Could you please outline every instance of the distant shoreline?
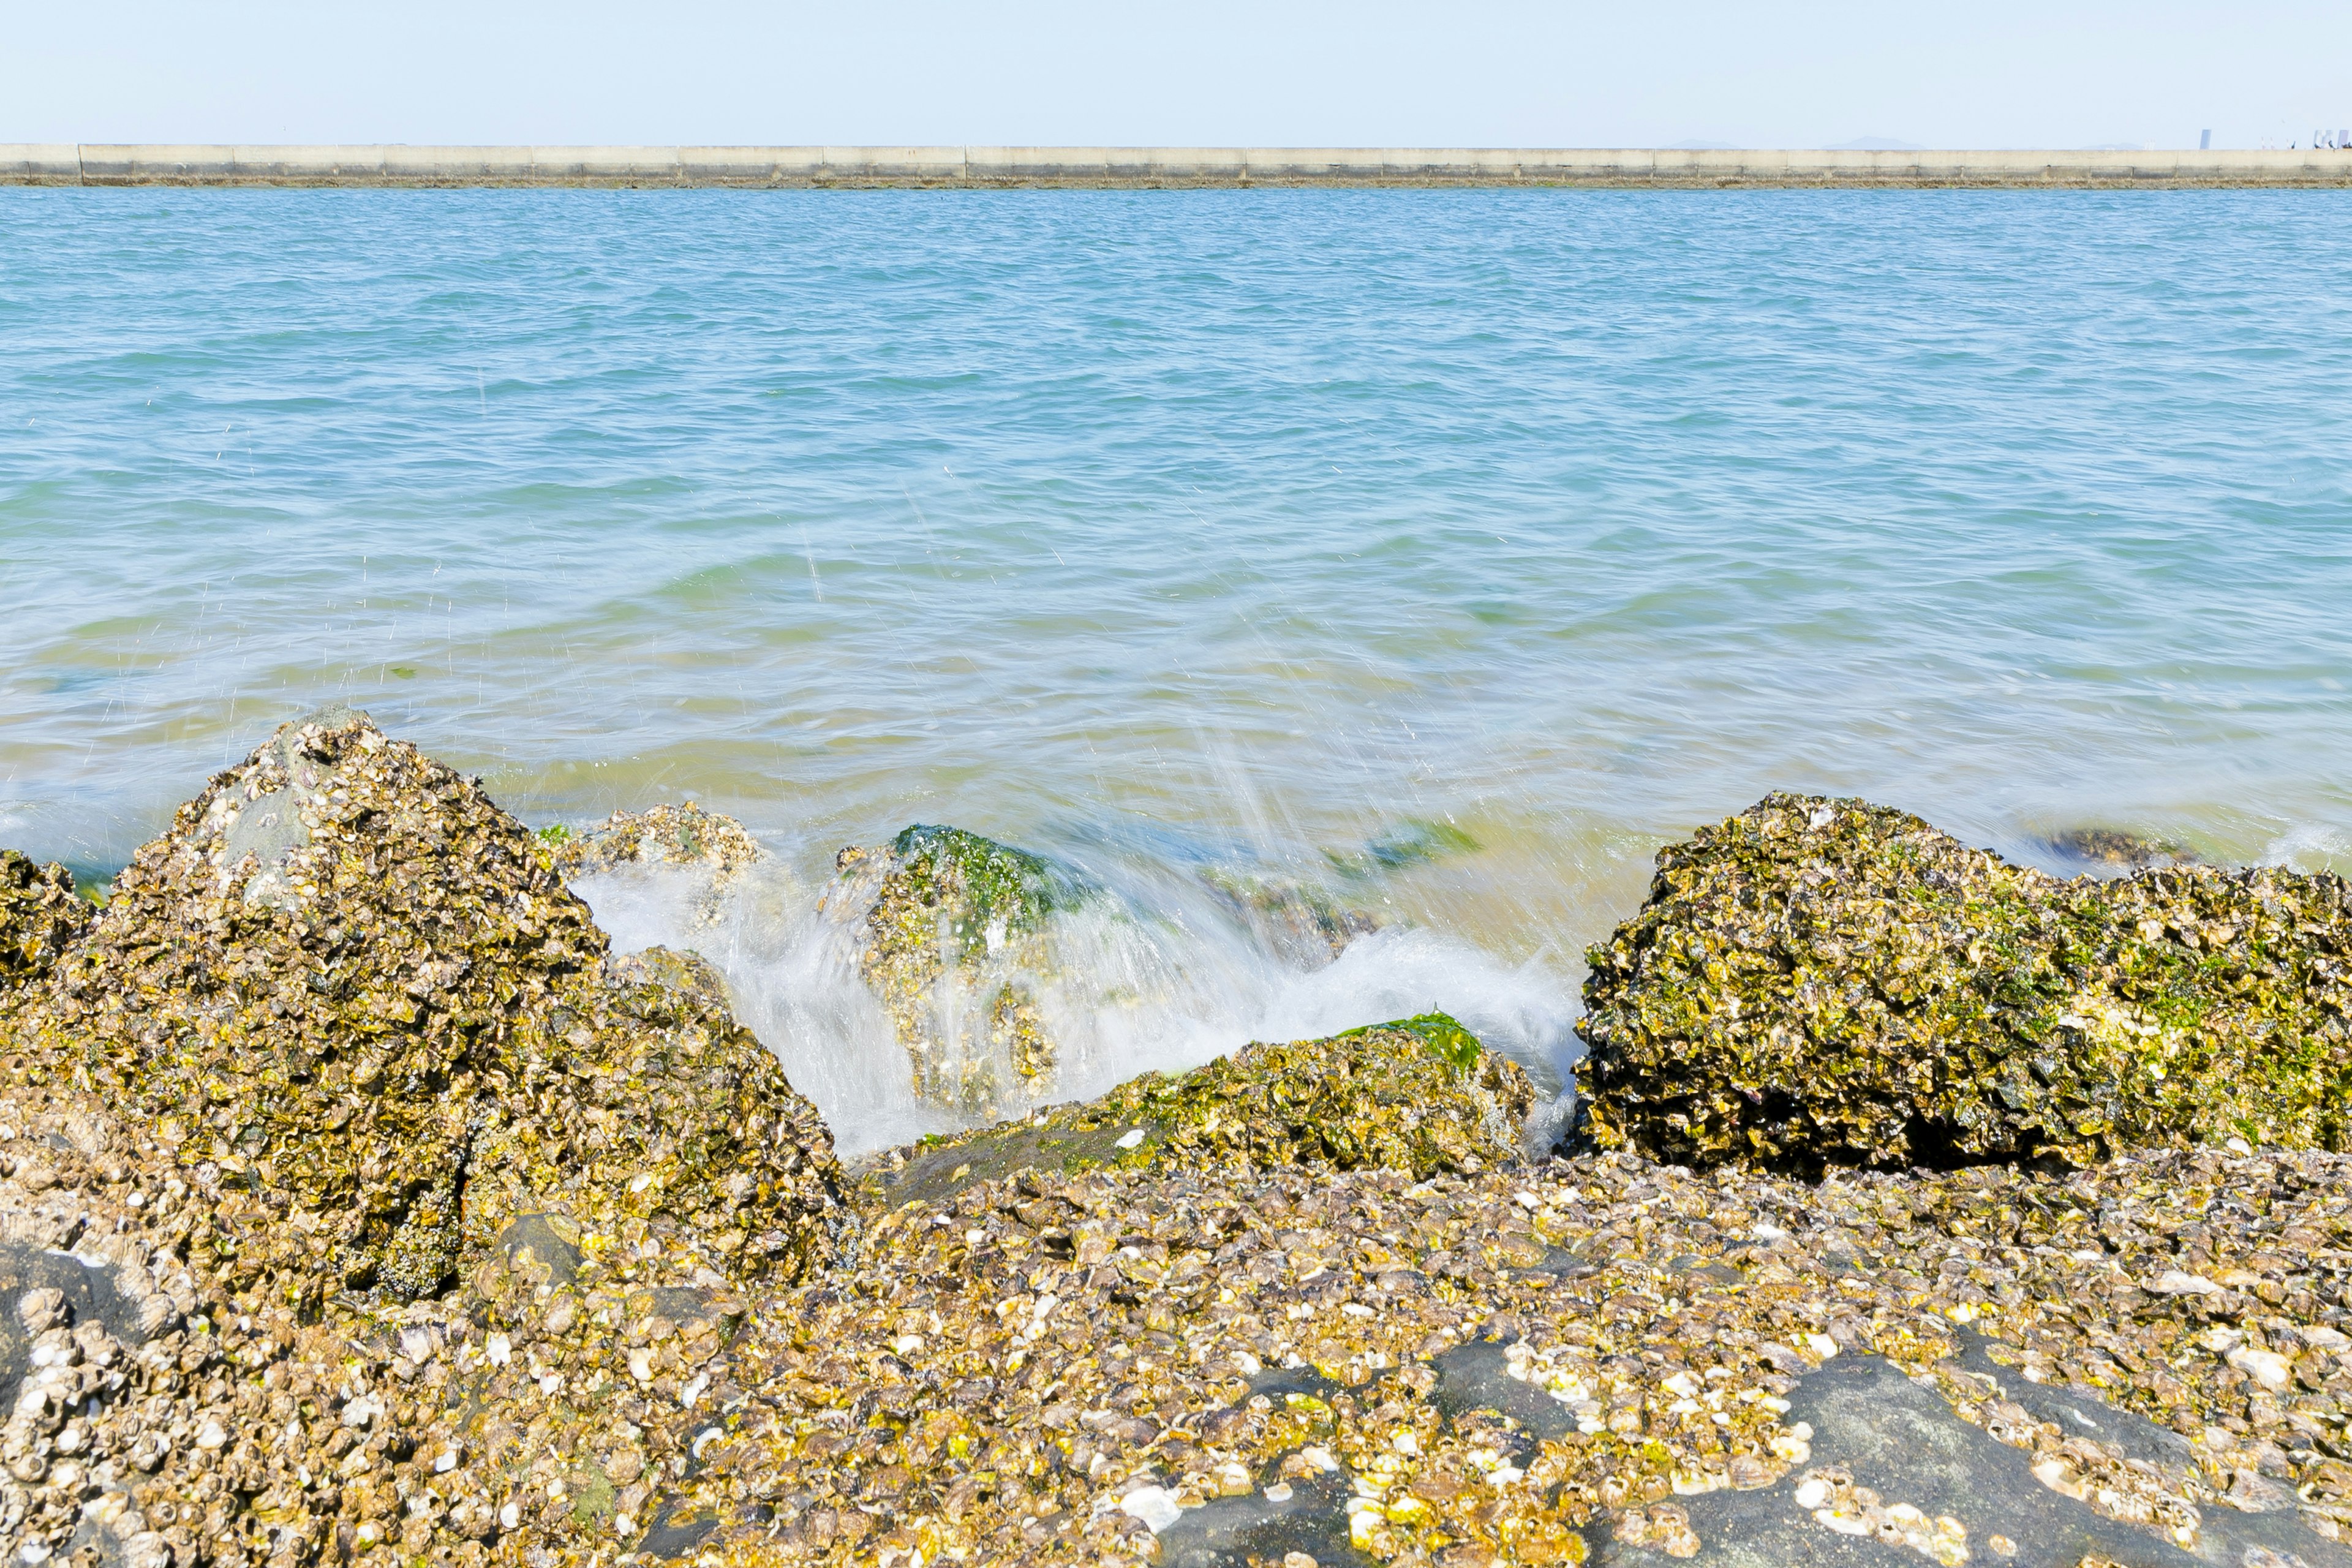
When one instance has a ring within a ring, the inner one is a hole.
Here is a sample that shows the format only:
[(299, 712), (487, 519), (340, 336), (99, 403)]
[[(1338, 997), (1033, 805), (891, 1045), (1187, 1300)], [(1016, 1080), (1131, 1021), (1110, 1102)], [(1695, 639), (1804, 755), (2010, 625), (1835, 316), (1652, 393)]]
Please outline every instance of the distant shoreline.
[(923, 188), (1569, 187), (1709, 189), (1767, 188), (2318, 188), (2352, 186), (2352, 152), (2324, 149), (2273, 151), (1955, 151), (1115, 148), (267, 145), (0, 144), (0, 185), (173, 186)]

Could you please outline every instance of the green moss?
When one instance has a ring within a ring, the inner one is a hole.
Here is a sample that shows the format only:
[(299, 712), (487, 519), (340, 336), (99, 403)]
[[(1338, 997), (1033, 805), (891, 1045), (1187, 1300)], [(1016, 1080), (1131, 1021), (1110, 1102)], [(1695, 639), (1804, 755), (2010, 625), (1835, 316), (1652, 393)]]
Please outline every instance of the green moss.
[(1399, 1031), (1414, 1036), (1433, 1053), (1458, 1068), (1467, 1070), (1475, 1065), (1483, 1047), (1475, 1037), (1447, 1014), (1433, 1012), (1391, 1023), (1347, 1032), (1340, 1038), (1367, 1033), (1375, 1028)]
[(569, 827), (562, 824), (553, 824), (538, 828), (535, 836), (541, 843), (550, 846), (560, 846), (570, 842), (574, 837)]
[(1037, 931), (1052, 912), (1076, 907), (1089, 889), (1073, 874), (1041, 857), (960, 828), (935, 825), (914, 825), (903, 830), (891, 844), (903, 875), (916, 884), (929, 884), (940, 896), (932, 901), (946, 909), (950, 937), (959, 955), (984, 943), (990, 927), (1001, 921), (1008, 932), (1024, 934)]
[(2087, 1163), (2126, 1148), (2228, 1139), (2343, 1150), (2352, 1076), (2352, 904), (2339, 878), (2169, 867), (2116, 880), (2062, 880), (1962, 846), (1915, 817), (1856, 801), (1777, 795), (1664, 851), (1645, 907), (1590, 952), (1580, 1084), (1594, 1140), (1692, 1164), (1742, 1158), (1801, 1168), (1834, 1163), (1900, 1165), (2050, 1157)]

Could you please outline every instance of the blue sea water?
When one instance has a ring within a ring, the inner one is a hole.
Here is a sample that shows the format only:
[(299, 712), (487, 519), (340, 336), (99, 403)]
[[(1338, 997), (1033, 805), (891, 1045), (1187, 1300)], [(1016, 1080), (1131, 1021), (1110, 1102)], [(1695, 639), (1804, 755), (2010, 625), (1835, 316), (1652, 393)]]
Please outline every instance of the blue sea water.
[[(838, 845), (945, 820), (1053, 850), (1139, 889), (1229, 866), (1324, 885), (1391, 922), (1362, 963), (1290, 983), (1235, 976), (1180, 1039), (1105, 1044), (1106, 1071), (1414, 999), (1478, 1010), (1530, 1060), (1562, 1049), (1581, 948), (1637, 904), (1654, 847), (1778, 786), (1868, 795), (2030, 859), (2068, 827), (2133, 827), (2218, 859), (2352, 866), (2352, 302), (2332, 274), (2352, 225), (2352, 193), (1623, 192), (831, 193), (16, 191), (0, 207), (0, 842), (103, 870), (283, 717), (341, 698), (471, 772), (533, 822), (686, 796), (741, 816), (810, 888)], [(803, 1053), (842, 1055), (837, 1026), (798, 1018)], [(608, 917), (658, 935), (657, 900)]]

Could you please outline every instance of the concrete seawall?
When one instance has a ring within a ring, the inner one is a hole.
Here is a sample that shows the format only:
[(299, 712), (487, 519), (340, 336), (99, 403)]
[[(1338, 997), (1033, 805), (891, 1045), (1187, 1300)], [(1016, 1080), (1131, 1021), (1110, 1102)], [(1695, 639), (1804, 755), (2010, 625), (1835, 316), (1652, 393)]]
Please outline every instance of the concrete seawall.
[(2352, 186), (2352, 151), (1953, 151), (1902, 152), (1508, 149), (1285, 149), (1036, 147), (828, 147), (0, 144), (0, 184), (67, 185), (298, 186), (1128, 187), (1208, 187), (1314, 185), (1722, 187), (2002, 187)]

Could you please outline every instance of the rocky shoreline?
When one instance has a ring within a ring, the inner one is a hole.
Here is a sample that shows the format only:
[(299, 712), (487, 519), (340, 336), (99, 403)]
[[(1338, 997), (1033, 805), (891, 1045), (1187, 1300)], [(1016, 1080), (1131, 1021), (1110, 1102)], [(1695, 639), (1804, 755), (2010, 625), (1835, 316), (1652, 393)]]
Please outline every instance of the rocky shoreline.
[[(754, 848), (722, 818), (671, 810), (579, 846), (533, 837), (467, 782), (347, 710), (292, 724), (184, 808), (93, 914), (57, 868), (0, 861), (0, 1561), (168, 1567), (270, 1563), (1524, 1563), (2325, 1564), (2352, 1561), (2352, 1163), (2345, 1159), (2349, 902), (2336, 879), (2170, 866), (2102, 883), (2042, 878), (1864, 804), (1780, 796), (1664, 852), (1650, 901), (1591, 957), (1582, 1125), (1570, 1152), (1524, 1149), (1528, 1081), (1441, 1015), (1283, 1044), (845, 1169), (817, 1113), (728, 1009), (723, 983), (690, 953), (614, 955), (563, 877), (628, 856), (737, 864)], [(931, 891), (872, 890), (885, 989), (919, 990), (922, 913), (990, 952), (934, 852)]]

